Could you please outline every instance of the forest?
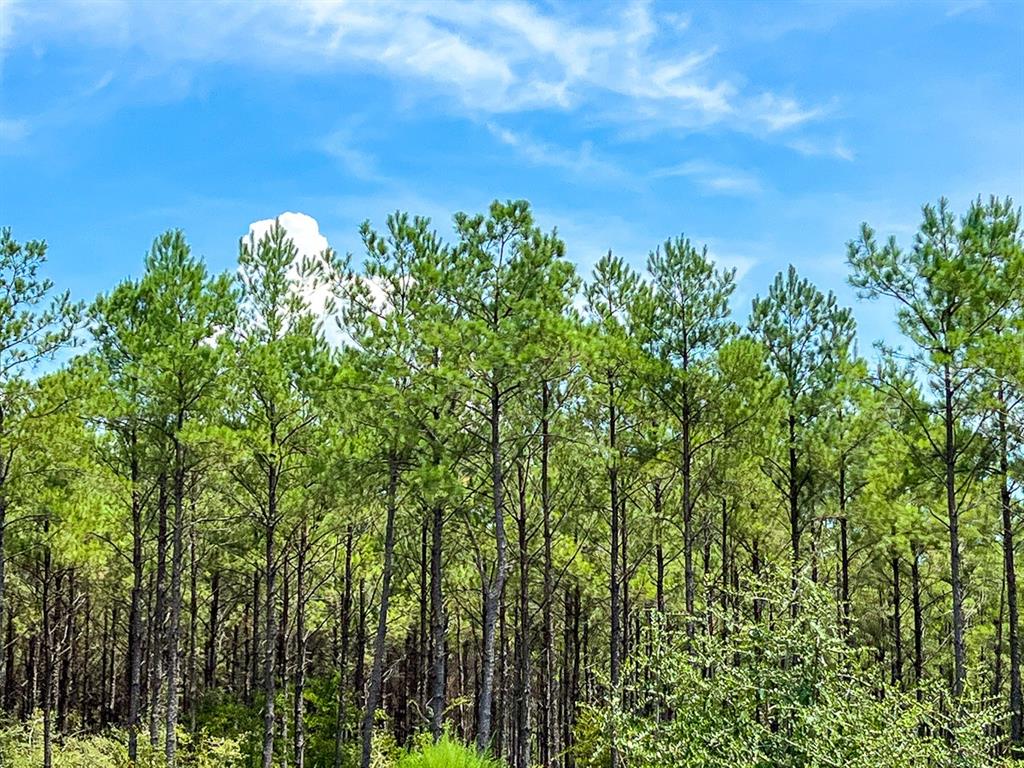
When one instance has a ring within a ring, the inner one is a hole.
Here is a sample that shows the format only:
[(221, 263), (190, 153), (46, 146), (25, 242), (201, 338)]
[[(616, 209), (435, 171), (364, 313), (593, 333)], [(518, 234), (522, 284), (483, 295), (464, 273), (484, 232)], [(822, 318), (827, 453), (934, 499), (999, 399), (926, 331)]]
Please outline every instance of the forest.
[(790, 266), (738, 307), (736, 271), (717, 265), (708, 248), (681, 235), (664, 241), (639, 265), (615, 255), (569, 254), (557, 231), (541, 229), (525, 201), (494, 202), (483, 214), (456, 213), (449, 227), (401, 212), (360, 230), (363, 253), (301, 255), (281, 224), (239, 243), (237, 268), (216, 275), (176, 229), (157, 235), (134, 276), (86, 302), (48, 278), (45, 242), (5, 228), (0, 235), (0, 767), (145, 766), (212, 768), (662, 768), (678, 766), (899, 768), (1010, 765), (1024, 749), (1018, 583), (1015, 569), (1024, 496), (1024, 230), (1012, 200), (980, 197), (958, 212), (945, 199), (923, 206), (917, 233), (905, 242), (851, 221), (844, 276), (859, 298), (856, 310), (892, 319), (892, 338), (859, 341), (853, 310)]

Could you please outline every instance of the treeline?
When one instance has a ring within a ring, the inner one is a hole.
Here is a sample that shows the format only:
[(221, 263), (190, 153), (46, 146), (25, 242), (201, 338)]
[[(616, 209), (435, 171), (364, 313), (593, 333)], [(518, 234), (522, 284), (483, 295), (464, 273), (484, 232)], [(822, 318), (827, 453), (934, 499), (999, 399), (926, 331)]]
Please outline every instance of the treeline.
[[(861, 357), (852, 312), (789, 267), (754, 300), (747, 319), (731, 304), (737, 276), (683, 236), (654, 249), (641, 273), (609, 252), (583, 279), (556, 233), (538, 229), (525, 202), (494, 203), (485, 215), (455, 215), (453, 234), (444, 238), (424, 219), (395, 213), (380, 232), (364, 224), (361, 264), (331, 252), (302, 258), (281, 226), (241, 242), (236, 273), (212, 275), (178, 230), (155, 239), (139, 279), (127, 279), (86, 306), (56, 294), (44, 275), (45, 244), (1, 234), (0, 280), (0, 704), (12, 729), (41, 717), (44, 765), (75, 735), (112, 729), (133, 761), (185, 766), (210, 739), (232, 739), (247, 766), (383, 765), (388, 749), (447, 732), (516, 766), (742, 764), (740, 742), (766, 765), (825, 765), (814, 750), (853, 765), (972, 765), (1010, 753), (1022, 743), (1019, 614), (1015, 559), (1024, 472), (1024, 234), (1018, 208), (993, 197), (956, 216), (945, 201), (926, 207), (913, 243), (881, 242), (866, 224), (848, 245), (849, 278), (872, 312), (894, 313), (902, 343)], [(899, 731), (903, 753), (879, 746)]]

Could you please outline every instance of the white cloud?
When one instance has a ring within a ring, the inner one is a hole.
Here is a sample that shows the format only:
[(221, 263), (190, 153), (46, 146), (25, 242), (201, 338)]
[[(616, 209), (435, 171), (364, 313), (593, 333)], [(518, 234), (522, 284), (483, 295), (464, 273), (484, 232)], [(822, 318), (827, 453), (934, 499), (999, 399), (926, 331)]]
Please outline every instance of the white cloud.
[(662, 128), (724, 124), (743, 130), (781, 132), (822, 117), (826, 111), (768, 91), (748, 90), (715, 73), (718, 50), (686, 40), (688, 16), (656, 14), (644, 0), (598, 12), (591, 6), (555, 10), (515, 0), (483, 4), (462, 0), (432, 3), (421, 0), (384, 0), (371, 4), (341, 0), (241, 3), (223, 0), (200, 3), (134, 3), (124, 1), (69, 0), (34, 6), (31, 13), (21, 14), (12, 33), (10, 21), (0, 29), (6, 47), (60, 40), (124, 53), (126, 70), (181, 75), (181, 68), (229, 64), (290, 72), (331, 74), (351, 69), (389, 76), (409, 85), (407, 93), (441, 99), (475, 117), (540, 108), (565, 110), (599, 106), (609, 114), (636, 117)]
[(340, 163), (343, 168), (350, 176), (365, 181), (379, 182), (385, 179), (378, 171), (376, 160), (371, 154), (356, 147), (353, 138), (353, 128), (345, 127), (336, 130), (324, 138), (320, 144), (320, 149)]
[(987, 8), (989, 4), (986, 0), (954, 0), (948, 4), (946, 12), (947, 17), (952, 18), (974, 11)]
[(764, 190), (760, 180), (754, 173), (702, 160), (691, 160), (678, 165), (659, 169), (652, 174), (652, 178), (663, 178), (684, 177), (692, 179), (706, 192), (726, 195), (745, 196), (757, 196)]
[(7, 144), (12, 144), (21, 141), (29, 135), (30, 131), (30, 127), (27, 120), (0, 117), (0, 142)]
[(491, 134), (502, 143), (514, 149), (531, 164), (559, 168), (577, 176), (606, 181), (610, 179), (622, 182), (632, 183), (628, 173), (613, 163), (594, 156), (592, 142), (583, 142), (575, 151), (535, 140), (528, 136), (508, 130), (492, 123), (488, 123), (487, 127)]
[(253, 238), (257, 243), (279, 222), (296, 248), (298, 256), (297, 263), (293, 265), (293, 277), (302, 296), (310, 310), (321, 318), (325, 337), (333, 344), (338, 344), (342, 338), (329, 308), (332, 293), (327, 285), (314, 285), (312, 280), (300, 274), (301, 260), (306, 259), (316, 259), (330, 248), (327, 238), (321, 233), (317, 219), (302, 212), (283, 212), (274, 218), (259, 220), (250, 224), (245, 239)]
[(832, 157), (849, 162), (855, 161), (855, 154), (842, 139), (838, 138), (828, 141), (824, 141), (807, 138), (797, 138), (786, 143), (789, 148), (805, 156), (812, 157)]

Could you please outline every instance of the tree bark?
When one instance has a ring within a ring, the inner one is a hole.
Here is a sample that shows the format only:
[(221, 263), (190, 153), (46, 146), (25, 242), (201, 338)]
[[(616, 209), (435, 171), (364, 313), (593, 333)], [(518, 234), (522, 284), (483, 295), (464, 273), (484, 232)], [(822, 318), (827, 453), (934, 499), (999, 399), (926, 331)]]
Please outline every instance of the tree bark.
[(305, 768), (305, 680), (307, 661), (305, 618), (307, 596), (305, 587), (306, 567), (306, 559), (308, 547), (308, 530), (304, 521), (300, 529), (300, 537), (296, 563), (296, 590), (294, 695), (293, 710), (294, 732), (294, 760), (296, 768)]
[(492, 374), (490, 389), (490, 443), (492, 478), (493, 520), (495, 527), (496, 562), (493, 576), (485, 589), (482, 634), (483, 654), (476, 740), (477, 752), (484, 753), (491, 747), (494, 695), (494, 674), (496, 654), (495, 640), (499, 603), (503, 594), (506, 574), (506, 541), (504, 521), (504, 491), (503, 462), (500, 426), (501, 412), (500, 393), (496, 376)]
[(341, 768), (342, 748), (344, 741), (344, 719), (346, 699), (345, 694), (348, 685), (347, 674), (352, 602), (352, 558), (353, 530), (350, 522), (346, 528), (345, 545), (345, 555), (341, 609), (341, 633), (339, 653), (337, 661), (338, 669), (338, 686), (336, 694), (336, 705), (334, 759), (334, 768)]
[(550, 458), (550, 436), (549, 411), (550, 389), (549, 384), (545, 379), (541, 389), (541, 504), (544, 546), (543, 568), (542, 639), (543, 646), (540, 712), (540, 763), (542, 768), (551, 768), (552, 754), (557, 751), (553, 723), (553, 682), (555, 675), (554, 663), (553, 590), (552, 533), (549, 466)]
[[(262, 683), (264, 700), (263, 715), (262, 764), (263, 768), (272, 768), (275, 731), (275, 703), (276, 689), (275, 666), (275, 644), (277, 633), (277, 627), (274, 601), (275, 595), (276, 566), (275, 561), (275, 536), (278, 517), (277, 503), (278, 487), (277, 465), (271, 462), (268, 468), (267, 479), (267, 504), (264, 537), (264, 596), (263, 615), (264, 625), (262, 655)], [(258, 655), (254, 647), (254, 657)], [(272, 445), (277, 443), (272, 439)]]
[(388, 614), (392, 578), (397, 500), (397, 488), (399, 471), (396, 457), (392, 456), (389, 460), (384, 558), (380, 606), (374, 646), (374, 655), (362, 729), (362, 741), (361, 768), (369, 768), (371, 759), (373, 730), (376, 711), (379, 705), (381, 697)]
[(49, 515), (44, 519), (44, 562), (42, 588), (42, 645), (41, 652), (43, 668), (42, 700), (43, 718), (43, 768), (52, 768), (53, 753), (52, 740), (52, 716), (54, 661), (52, 630), (51, 602), (52, 559), (49, 541)]
[(952, 691), (953, 697), (958, 700), (964, 689), (966, 670), (965, 624), (963, 608), (963, 589), (961, 577), (961, 560), (959, 530), (959, 511), (956, 496), (956, 450), (953, 399), (954, 391), (949, 362), (944, 365), (943, 378), (945, 441), (944, 446), (946, 503), (947, 507), (950, 554), (950, 569), (952, 593), (952, 626), (954, 661), (954, 671)]
[(1015, 558), (1009, 475), (1007, 413), (1007, 402), (1004, 385), (999, 385), (997, 395), (999, 401), (998, 420), (1000, 502), (1002, 530), (1003, 555), (1007, 598), (1010, 681), (1009, 699), (1010, 719), (1010, 737), (1011, 749), (1015, 756), (1020, 754), (1024, 740), (1024, 702), (1022, 696), (1020, 661), (1019, 614), (1015, 564)]
[(439, 504), (434, 504), (432, 510), (430, 572), (431, 669), (430, 728), (433, 739), (437, 741), (441, 736), (445, 704), (446, 672), (446, 620), (444, 608), (442, 579), (443, 559), (442, 561), (443, 507)]
[(917, 542), (912, 542), (911, 547), (912, 558), (911, 563), (912, 593), (912, 600), (914, 619), (914, 667), (916, 694), (917, 698), (921, 700), (923, 693), (921, 686), (924, 674), (923, 639), (923, 618), (921, 596), (920, 561), (921, 547)]
[(166, 571), (168, 522), (167, 518), (168, 504), (166, 474), (161, 474), (158, 480), (158, 501), (157, 568), (155, 588), (156, 593), (155, 606), (151, 622), (152, 648), (150, 652), (149, 685), (150, 702), (149, 725), (151, 745), (155, 751), (159, 745), (159, 721), (161, 693), (164, 676), (163, 672), (165, 648), (165, 638), (164, 625), (166, 614)]
[(125, 724), (128, 732), (128, 751), (129, 761), (134, 763), (137, 759), (141, 696), (142, 624), (143, 540), (142, 501), (139, 486), (141, 475), (137, 447), (137, 433), (134, 427), (128, 435), (129, 449), (131, 496), (132, 554), (132, 570), (133, 578), (130, 602), (129, 625), (129, 678), (128, 683), (129, 691), (128, 714)]
[(903, 658), (902, 635), (901, 605), (902, 601), (900, 573), (900, 561), (898, 556), (894, 553), (891, 559), (893, 598), (892, 631), (894, 652), (892, 666), (892, 684), (902, 687), (903, 679)]
[(841, 603), (844, 634), (849, 638), (851, 630), (851, 612), (849, 570), (850, 565), (848, 519), (846, 512), (846, 477), (845, 460), (840, 464), (839, 475), (840, 537), (841, 572)]
[(519, 579), (518, 634), (516, 712), (517, 716), (516, 755), (515, 765), (519, 768), (528, 768), (530, 755), (531, 733), (530, 710), (531, 686), (531, 674), (529, 583), (529, 559), (527, 525), (527, 481), (525, 469), (521, 462), (517, 464), (519, 497), (518, 532), (519, 556)]
[[(182, 601), (182, 580), (184, 561), (184, 516), (185, 450), (176, 433), (174, 444), (174, 522), (172, 538), (172, 550), (169, 623), (167, 635), (166, 710), (166, 731), (165, 756), (167, 768), (174, 768), (176, 761), (176, 729), (178, 720), (180, 656), (179, 645)], [(179, 415), (177, 427), (179, 433), (183, 425), (183, 417)]]
[[(609, 425), (609, 447), (611, 456), (608, 472), (610, 499), (611, 527), (610, 536), (611, 540), (610, 597), (610, 677), (613, 698), (619, 683), (621, 638), (620, 615), (619, 537), (619, 499), (617, 455), (617, 419), (614, 382), (609, 375), (608, 387)], [(614, 731), (610, 735), (611, 745), (610, 768), (618, 768), (619, 760)]]

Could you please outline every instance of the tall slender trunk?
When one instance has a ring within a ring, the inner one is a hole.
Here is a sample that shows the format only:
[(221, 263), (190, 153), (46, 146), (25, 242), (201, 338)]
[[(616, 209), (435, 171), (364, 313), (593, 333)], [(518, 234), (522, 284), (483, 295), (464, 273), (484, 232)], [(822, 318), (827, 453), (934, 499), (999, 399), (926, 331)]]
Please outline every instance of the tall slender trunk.
[(544, 548), (543, 567), (542, 640), (543, 646), (540, 712), (540, 761), (542, 768), (550, 768), (553, 754), (558, 751), (554, 742), (556, 734), (553, 724), (554, 637), (553, 616), (553, 574), (551, 508), (549, 468), (550, 454), (549, 407), (550, 393), (549, 384), (545, 379), (542, 383), (541, 394), (542, 401), (541, 430), (541, 499)]
[(357, 705), (361, 708), (365, 701), (365, 658), (367, 634), (366, 629), (366, 622), (367, 614), (365, 580), (360, 577), (359, 586), (359, 604), (356, 637), (355, 666), (353, 674), (353, 684)]
[(943, 376), (945, 440), (944, 444), (945, 485), (948, 520), (950, 555), (950, 569), (952, 593), (952, 628), (954, 659), (954, 671), (952, 691), (953, 697), (958, 699), (963, 692), (966, 674), (965, 624), (963, 606), (963, 587), (961, 577), (961, 560), (959, 530), (959, 513), (956, 495), (956, 450), (954, 425), (953, 388), (949, 362), (944, 365)]
[(629, 658), (630, 642), (631, 607), (629, 590), (630, 582), (629, 555), (628, 545), (629, 537), (629, 529), (627, 511), (627, 499), (624, 493), (620, 501), (620, 535), (622, 595), (621, 599), (622, 605), (622, 647), (620, 664), (625, 664)]
[(440, 504), (434, 504), (432, 510), (430, 565), (430, 612), (431, 634), (431, 669), (430, 730), (435, 741), (441, 737), (445, 703), (446, 673), (446, 640), (445, 635), (446, 621), (443, 598), (442, 574), (443, 564), (442, 557), (443, 509)]
[[(275, 730), (275, 703), (276, 689), (275, 666), (275, 642), (277, 634), (275, 599), (276, 566), (275, 561), (275, 536), (278, 519), (278, 471), (276, 463), (270, 462), (267, 474), (267, 507), (266, 511), (263, 572), (264, 587), (262, 660), (263, 712), (262, 768), (272, 768)], [(272, 429), (271, 445), (276, 445), (275, 434)], [(258, 655), (254, 646), (254, 656)]]
[(13, 615), (13, 611), (7, 615), (4, 657), (5, 657), (4, 678), (3, 711), (9, 715), (14, 712), (14, 701), (16, 684), (15, 671), (15, 635)]
[(903, 680), (903, 657), (901, 607), (902, 599), (900, 574), (900, 560), (897, 554), (893, 553), (891, 561), (893, 596), (892, 632), (894, 649), (892, 667), (892, 684), (902, 686)]
[[(196, 702), (198, 688), (196, 678), (197, 662), (198, 591), (198, 566), (196, 558), (196, 545), (195, 526), (190, 526), (189, 533), (189, 612), (188, 657), (187, 677), (185, 684), (185, 700), (186, 710), (189, 720), (189, 731), (194, 734), (196, 730), (197, 707)], [(191, 505), (193, 520), (194, 518), (194, 498)]]
[(728, 533), (729, 521), (727, 501), (724, 495), (721, 500), (721, 591), (720, 597), (721, 617), (721, 631), (723, 639), (728, 638), (728, 625), (727, 616), (730, 579), (730, 565), (728, 543)]
[(1004, 384), (1000, 383), (997, 393), (999, 402), (998, 423), (1000, 497), (1003, 553), (1007, 598), (1010, 677), (1009, 704), (1010, 714), (1010, 736), (1011, 748), (1015, 755), (1020, 753), (1024, 744), (1024, 701), (1022, 695), (1020, 660), (1019, 613), (1016, 579), (1011, 498), (1009, 487), (1008, 433), (1007, 422), (1007, 401)]
[(262, 576), (261, 567), (256, 566), (253, 571), (251, 602), (251, 621), (246, 642), (246, 674), (244, 695), (246, 703), (251, 706), (254, 702), (255, 696), (255, 691), (260, 674), (260, 639), (262, 635), (260, 619), (260, 594)]
[[(687, 635), (692, 638), (695, 630), (695, 574), (693, 558), (693, 545), (694, 541), (693, 524), (694, 501), (692, 497), (692, 465), (690, 400), (688, 383), (683, 384), (682, 425), (682, 488), (685, 594), (685, 605), (687, 616)], [(684, 377), (688, 363), (684, 362)]]
[(133, 578), (130, 602), (129, 627), (129, 676), (128, 684), (129, 690), (128, 713), (126, 724), (128, 732), (128, 760), (134, 764), (137, 758), (141, 695), (142, 625), (143, 545), (142, 501), (139, 487), (140, 469), (137, 451), (137, 433), (133, 427), (129, 435), (130, 477), (131, 487), (132, 561)]
[(218, 652), (220, 629), (220, 611), (221, 573), (219, 569), (214, 569), (211, 579), (211, 595), (209, 613), (209, 621), (206, 656), (204, 670), (204, 688), (211, 689), (215, 687), (217, 683)]
[(346, 528), (343, 588), (341, 607), (341, 633), (339, 653), (337, 661), (338, 669), (338, 685), (336, 693), (336, 705), (334, 759), (334, 768), (340, 768), (344, 738), (344, 719), (346, 699), (345, 692), (348, 687), (347, 674), (352, 602), (352, 558), (353, 530), (350, 522)]
[(504, 522), (504, 484), (500, 425), (501, 411), (500, 392), (497, 381), (496, 373), (492, 373), (490, 388), (490, 442), (492, 481), (493, 520), (495, 527), (496, 561), (493, 577), (485, 588), (482, 634), (483, 653), (476, 740), (477, 752), (486, 752), (491, 744), (494, 695), (494, 672), (496, 655), (495, 640), (499, 603), (503, 594), (506, 575), (506, 540)]
[(168, 506), (166, 474), (161, 474), (158, 480), (158, 489), (157, 512), (158, 518), (156, 592), (155, 606), (151, 622), (152, 648), (150, 652), (149, 683), (150, 705), (149, 720), (150, 742), (155, 751), (159, 745), (159, 722), (161, 693), (164, 676), (163, 672), (165, 648), (166, 585), (167, 534), (168, 526), (167, 514)]
[(296, 563), (296, 589), (294, 698), (293, 707), (294, 735), (294, 761), (296, 768), (305, 768), (305, 678), (307, 662), (305, 615), (307, 597), (305, 585), (306, 558), (308, 546), (308, 530), (304, 521), (300, 529), (300, 537)]
[(174, 441), (174, 478), (173, 485), (174, 521), (172, 540), (172, 551), (169, 619), (166, 648), (167, 656), (166, 687), (166, 731), (165, 754), (167, 768), (174, 768), (176, 761), (176, 731), (178, 720), (180, 656), (179, 647), (182, 601), (182, 580), (184, 561), (184, 526), (185, 449), (178, 436), (183, 425), (183, 415), (179, 414)]
[(361, 768), (369, 768), (371, 757), (373, 730), (376, 711), (380, 703), (381, 697), (388, 614), (392, 578), (397, 500), (397, 489), (399, 469), (396, 456), (391, 456), (389, 460), (384, 558), (380, 605), (374, 647), (374, 655), (368, 692), (363, 720), (362, 739)]
[[(1, 458), (0, 460), (0, 621), (6, 616), (9, 626), (13, 617), (13, 611), (8, 610), (5, 601), (5, 543), (7, 507), (6, 492), (4, 487), (6, 468)], [(4, 697), (5, 701), (11, 696), (10, 684), (6, 681), (11, 679), (9, 664), (8, 653), (1, 653), (0, 658), (0, 678), (5, 681)], [(0, 427), (2, 427), (2, 412), (0, 412)]]
[(842, 459), (839, 470), (839, 505), (841, 572), (841, 603), (844, 634), (849, 637), (851, 629), (851, 613), (849, 570), (850, 565), (848, 519), (846, 512), (847, 499), (846, 492), (846, 474), (845, 459)]
[(656, 563), (656, 603), (659, 614), (664, 618), (666, 609), (665, 594), (665, 556), (663, 543), (661, 539), (661, 526), (663, 494), (660, 479), (656, 478), (653, 483), (654, 497), (653, 503), (654, 521), (658, 535), (655, 551)]
[[(619, 684), (620, 670), (620, 650), (621, 646), (620, 611), (619, 540), (619, 503), (617, 441), (617, 418), (614, 381), (609, 374), (608, 387), (609, 425), (608, 432), (610, 455), (610, 463), (608, 469), (611, 520), (610, 543), (611, 547), (610, 588), (610, 679), (613, 697)], [(614, 728), (611, 737), (611, 768), (617, 768), (619, 764)]]
[[(791, 412), (788, 418), (788, 457), (789, 461), (788, 484), (788, 495), (791, 551), (791, 615), (795, 617), (798, 611), (797, 591), (800, 562), (800, 543), (801, 533), (799, 515), (799, 500), (798, 463), (796, 443), (796, 419), (795, 414)], [(791, 401), (790, 408), (796, 407)]]
[(923, 620), (921, 596), (920, 562), (921, 548), (917, 542), (911, 542), (911, 554), (912, 604), (914, 620), (914, 674), (917, 699), (921, 700), (923, 693), (921, 686), (924, 673), (923, 642)]
[(43, 719), (43, 768), (51, 768), (53, 759), (52, 734), (52, 718), (54, 662), (51, 610), (52, 559), (49, 538), (49, 514), (47, 513), (43, 526), (45, 542), (44, 547), (44, 563), (42, 589), (42, 646), (41, 651), (43, 670), (42, 697)]
[(531, 733), (530, 708), (531, 688), (531, 674), (529, 583), (529, 559), (527, 525), (527, 478), (522, 462), (517, 462), (519, 500), (518, 529), (519, 578), (518, 633), (516, 712), (517, 717), (516, 756), (515, 765), (519, 768), (528, 768), (530, 755)]

